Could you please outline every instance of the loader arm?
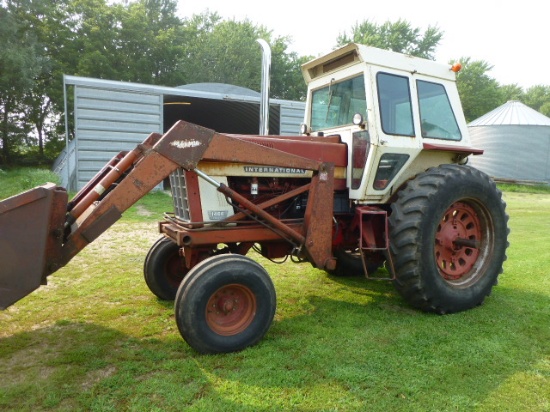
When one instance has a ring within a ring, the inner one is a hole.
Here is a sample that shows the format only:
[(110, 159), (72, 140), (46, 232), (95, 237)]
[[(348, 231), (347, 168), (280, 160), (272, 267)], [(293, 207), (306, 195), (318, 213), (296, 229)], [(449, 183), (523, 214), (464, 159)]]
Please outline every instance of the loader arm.
[(302, 246), (317, 267), (334, 267), (331, 249), (332, 215), (332, 193), (334, 185), (334, 168), (332, 164), (310, 159), (234, 137), (217, 133), (212, 130), (179, 120), (165, 135), (152, 134), (132, 151), (123, 152), (114, 158), (68, 203), (66, 190), (51, 184), (44, 185), (0, 202), (0, 309), (4, 309), (30, 293), (46, 282), (48, 276), (67, 264), (72, 258), (114, 224), (125, 211), (153, 189), (180, 166), (189, 171), (196, 169), (199, 161), (234, 162), (297, 168), (313, 171), (310, 192), (311, 203), (305, 218), (305, 233), (298, 233), (291, 227), (281, 222), (224, 185), (218, 186), (219, 191), (242, 207), (270, 222), (276, 231), (284, 233)]

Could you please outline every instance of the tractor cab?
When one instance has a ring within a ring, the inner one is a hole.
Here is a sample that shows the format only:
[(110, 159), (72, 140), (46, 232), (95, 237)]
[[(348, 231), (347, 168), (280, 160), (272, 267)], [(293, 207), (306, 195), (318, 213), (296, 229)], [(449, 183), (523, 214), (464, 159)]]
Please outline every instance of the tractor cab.
[[(350, 44), (327, 55), (303, 64), (302, 69), (308, 90), (305, 120), (301, 132), (307, 135), (325, 136), (338, 135), (348, 147), (347, 185), (351, 199), (373, 203), (385, 203), (397, 187), (420, 171), (439, 164), (463, 162), (467, 155), (479, 152), (470, 148), (470, 141), (455, 82), (456, 65), (452, 67), (428, 60), (356, 44)], [(431, 151), (428, 156), (421, 155), (425, 151)]]

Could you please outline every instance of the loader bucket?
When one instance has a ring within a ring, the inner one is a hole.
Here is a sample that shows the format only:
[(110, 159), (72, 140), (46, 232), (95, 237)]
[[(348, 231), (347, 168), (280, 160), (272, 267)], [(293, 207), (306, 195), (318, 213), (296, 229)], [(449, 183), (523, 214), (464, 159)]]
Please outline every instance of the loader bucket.
[(67, 203), (67, 192), (53, 184), (48, 183), (0, 202), (0, 309), (4, 309), (29, 294), (41, 285), (46, 283), (46, 276), (57, 269), (63, 238), (63, 232)]

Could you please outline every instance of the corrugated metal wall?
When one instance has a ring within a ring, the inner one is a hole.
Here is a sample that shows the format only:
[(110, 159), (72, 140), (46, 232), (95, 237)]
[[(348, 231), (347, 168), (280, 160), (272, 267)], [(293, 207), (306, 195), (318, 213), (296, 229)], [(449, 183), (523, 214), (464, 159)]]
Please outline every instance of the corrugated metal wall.
[(484, 149), (484, 155), (471, 157), (471, 165), (498, 179), (524, 180), (550, 183), (550, 126), (518, 125), (496, 125), (494, 126), (483, 126), (469, 127), (473, 147)]
[[(64, 76), (65, 85), (74, 87), (75, 146), (74, 157), (59, 160), (59, 173), (63, 179), (72, 182), (66, 186), (72, 190), (79, 190), (114, 156), (123, 150), (131, 150), (153, 132), (163, 133), (166, 128), (162, 122), (166, 121), (163, 106), (165, 101), (178, 100), (180, 96), (192, 98), (219, 110), (216, 104), (236, 106), (246, 104), (259, 107), (259, 96), (230, 95), (208, 91), (191, 90), (87, 78)], [(304, 102), (270, 99), (271, 106), (279, 111), (279, 122), (279, 135), (294, 135), (299, 133), (299, 126), (303, 121), (305, 106)], [(237, 110), (242, 118), (236, 120), (256, 123), (260, 118), (247, 116)], [(253, 126), (254, 134), (258, 126)], [(203, 126), (210, 127), (207, 123)]]
[(74, 106), (75, 112), (76, 156), (76, 179), (78, 190), (82, 187), (114, 156), (123, 150), (130, 150), (140, 143), (152, 132), (162, 132), (162, 121), (163, 99), (161, 94), (148, 94), (131, 91), (117, 91), (76, 85), (74, 90), (75, 100)]
[(284, 101), (280, 101), (280, 135), (294, 135), (299, 134), (299, 128), (301, 123), (303, 123), (305, 110), (305, 103), (301, 102)]

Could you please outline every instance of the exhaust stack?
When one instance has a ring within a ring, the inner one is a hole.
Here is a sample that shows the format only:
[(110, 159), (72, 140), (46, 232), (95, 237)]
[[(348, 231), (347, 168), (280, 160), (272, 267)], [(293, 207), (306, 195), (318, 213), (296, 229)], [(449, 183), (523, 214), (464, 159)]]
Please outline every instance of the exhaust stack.
[(256, 39), (261, 46), (263, 51), (262, 62), (261, 96), (260, 109), (260, 124), (259, 135), (269, 135), (269, 111), (270, 107), (269, 103), (270, 83), (271, 54), (270, 45), (263, 39)]

